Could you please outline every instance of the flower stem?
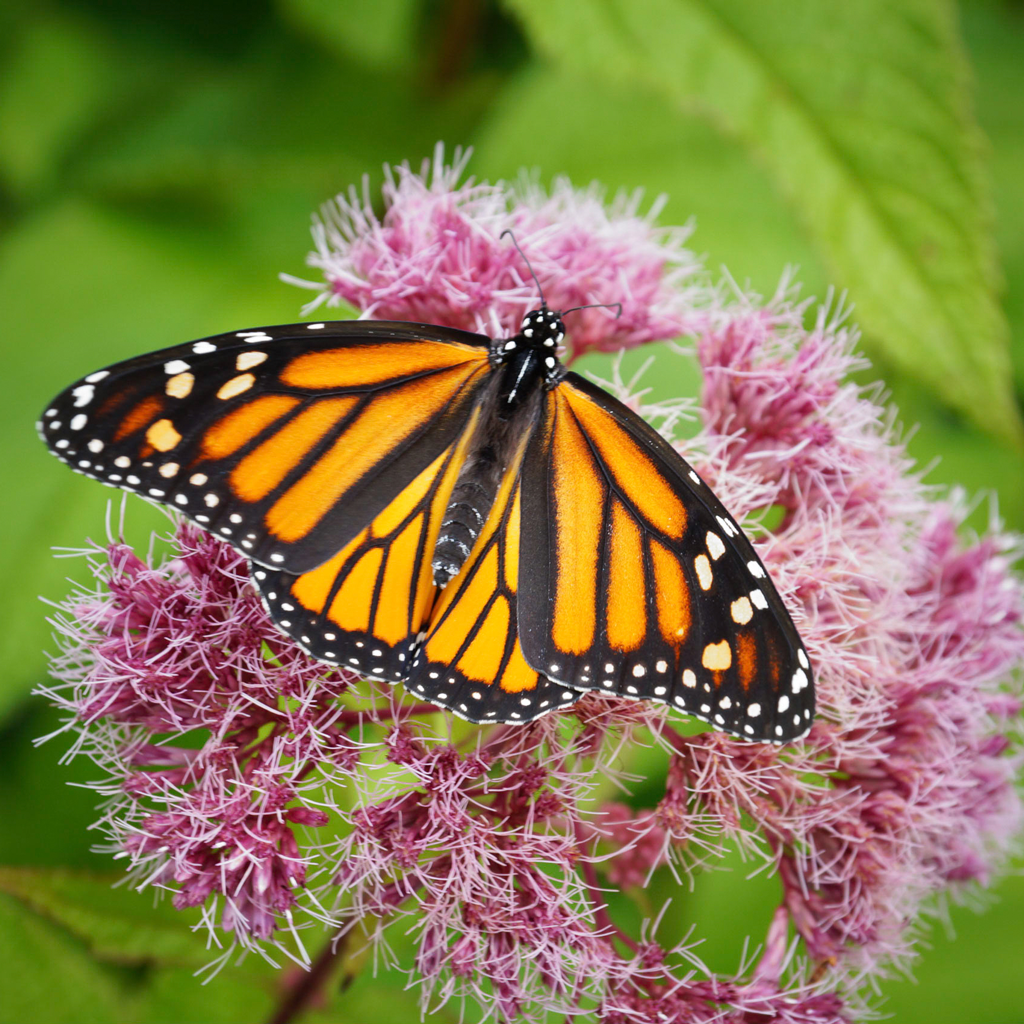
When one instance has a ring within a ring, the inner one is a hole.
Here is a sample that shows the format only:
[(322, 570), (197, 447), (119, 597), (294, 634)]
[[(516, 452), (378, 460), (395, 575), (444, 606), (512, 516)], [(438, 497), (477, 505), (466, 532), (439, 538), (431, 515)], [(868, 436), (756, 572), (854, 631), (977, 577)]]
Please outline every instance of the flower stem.
[[(335, 963), (345, 952), (347, 945), (347, 934), (335, 942), (328, 942), (308, 971), (302, 974), (296, 982), (288, 987), (268, 1024), (289, 1024), (298, 1017), (327, 982)], [(342, 988), (346, 988), (353, 978), (347, 975), (342, 981)]]

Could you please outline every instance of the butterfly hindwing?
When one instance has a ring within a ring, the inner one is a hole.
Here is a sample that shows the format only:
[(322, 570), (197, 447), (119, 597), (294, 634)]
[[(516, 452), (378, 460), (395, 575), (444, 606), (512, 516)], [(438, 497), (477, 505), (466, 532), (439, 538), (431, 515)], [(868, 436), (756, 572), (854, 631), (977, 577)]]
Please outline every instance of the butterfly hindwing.
[(474, 545), (459, 574), (449, 582), (433, 610), (422, 646), (418, 650), (407, 685), (415, 695), (443, 706), (469, 721), (524, 723), (576, 702), (582, 693), (554, 681), (525, 662), (518, 634), (517, 594), (519, 585), (520, 541), (524, 529), (521, 492), (522, 462), (531, 435), (525, 432), (507, 464), (493, 504)]
[(487, 338), (426, 325), (347, 321), (330, 323), (286, 325), (220, 335), (123, 362), (87, 376), (57, 397), (41, 419), (40, 432), (51, 450), (78, 472), (173, 506), (259, 563), (301, 574), (334, 556), (458, 438), (489, 369)]
[(474, 409), (460, 437), (416, 478), (358, 534), (325, 563), (303, 574), (294, 574), (258, 565), (252, 567), (254, 581), (273, 620), (315, 658), (355, 670), (368, 677), (394, 682), (407, 679), (417, 644), (436, 596), (431, 559), (451, 493), (479, 422), (479, 409)]
[(664, 702), (745, 739), (781, 742), (806, 733), (813, 717), (814, 702), (809, 661), (784, 606), (746, 536), (718, 500), (671, 446), (640, 418), (597, 387), (571, 373), (546, 395), (545, 411), (524, 462), (521, 509), (532, 530), (521, 537), (519, 625), (525, 660), (572, 687)]

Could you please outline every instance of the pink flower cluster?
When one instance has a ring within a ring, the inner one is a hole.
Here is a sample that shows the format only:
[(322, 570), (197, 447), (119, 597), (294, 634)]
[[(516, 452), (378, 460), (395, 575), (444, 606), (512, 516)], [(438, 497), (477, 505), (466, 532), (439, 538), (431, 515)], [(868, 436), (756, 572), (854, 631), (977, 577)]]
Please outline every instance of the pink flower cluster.
[(344, 772), (358, 761), (358, 745), (347, 735), (353, 719), (341, 704), (351, 682), (276, 635), (249, 581), (245, 560), (214, 537), (182, 521), (173, 537), (174, 556), (155, 568), (119, 541), (88, 553), (100, 592), (81, 591), (67, 599), (56, 621), (65, 652), (52, 663), (55, 676), (74, 685), (47, 692), (71, 713), (77, 748), (101, 764), (111, 777), (100, 789), (110, 800), (101, 823), (119, 857), (129, 857), (138, 884), (172, 888), (176, 907), (206, 905), (208, 917), (244, 944), (268, 938), (287, 925), (311, 863), (296, 826), (308, 832), (328, 823), (330, 802), (318, 777), (325, 765)]
[[(530, 270), (536, 274), (549, 307), (561, 310), (592, 304), (622, 303), (621, 316), (607, 309), (588, 309), (574, 315), (568, 343), (574, 356), (591, 349), (610, 351), (689, 333), (701, 320), (708, 289), (699, 282), (701, 268), (683, 245), (689, 231), (656, 227), (659, 202), (643, 217), (639, 213), (641, 194), (621, 195), (608, 207), (596, 186), (581, 192), (559, 179), (549, 194), (525, 179), (516, 186), (460, 181), (470, 154), (457, 154), (453, 166), (446, 166), (440, 145), (431, 164), (415, 175), (407, 166), (388, 169), (383, 190), (386, 212), (381, 221), (375, 216), (366, 181), (361, 195), (354, 188), (324, 206), (313, 228), (315, 247), (307, 262), (322, 272), (323, 282), (308, 282), (283, 274), (283, 279), (319, 293), (303, 312), (343, 301), (361, 311), (363, 317), (441, 324), (499, 337), (516, 333), (525, 313), (541, 304)], [(512, 231), (520, 253), (505, 232)]]
[[(964, 499), (938, 495), (917, 477), (883, 407), (848, 376), (857, 363), (854, 331), (823, 310), (812, 327), (784, 290), (769, 302), (721, 299), (702, 286), (678, 233), (660, 231), (630, 203), (604, 208), (595, 192), (465, 184), (439, 159), (420, 176), (402, 167), (387, 181), (382, 221), (354, 197), (339, 202), (317, 229), (313, 260), (327, 280), (318, 301), (347, 300), (373, 316), (404, 317), (491, 331), (510, 330), (536, 295), (519, 257), (499, 233), (512, 226), (553, 307), (623, 299), (622, 324), (600, 311), (572, 326), (576, 352), (691, 334), (703, 374), (702, 431), (685, 452), (738, 518), (744, 517), (813, 658), (819, 695), (817, 722), (803, 742), (776, 749), (690, 728), (660, 708), (594, 696), (530, 726), (471, 726), (309, 659), (276, 631), (261, 609), (238, 554), (192, 526), (178, 525), (168, 560), (147, 565), (119, 541), (90, 555), (98, 585), (68, 598), (56, 620), (63, 645), (48, 695), (65, 709), (77, 748), (105, 769), (103, 827), (139, 883), (169, 888), (178, 906), (204, 905), (212, 934), (308, 962), (301, 928), (326, 927), (340, 942), (374, 942), (386, 953), (390, 934), (415, 935), (415, 961), (398, 964), (419, 982), (424, 1008), (466, 998), (500, 1021), (584, 1013), (608, 1022), (729, 1021), (831, 1022), (857, 1018), (870, 979), (912, 958), (920, 921), (941, 897), (997, 876), (1020, 826), (1017, 674), (1024, 663), (1024, 591), (1009, 569), (1020, 551), (996, 526), (982, 539), (963, 536)], [(662, 946), (656, 918), (633, 932), (620, 919), (611, 892), (634, 892), (658, 872), (688, 872), (697, 884), (718, 851), (736, 846), (778, 880), (778, 906), (756, 952), (727, 977), (702, 965), (695, 946), (716, 922), (696, 920), (685, 944)], [(637, 749), (655, 753), (657, 798), (644, 806), (612, 796), (629, 785)], [(671, 411), (621, 395), (655, 422)], [(771, 509), (773, 528), (756, 527)]]

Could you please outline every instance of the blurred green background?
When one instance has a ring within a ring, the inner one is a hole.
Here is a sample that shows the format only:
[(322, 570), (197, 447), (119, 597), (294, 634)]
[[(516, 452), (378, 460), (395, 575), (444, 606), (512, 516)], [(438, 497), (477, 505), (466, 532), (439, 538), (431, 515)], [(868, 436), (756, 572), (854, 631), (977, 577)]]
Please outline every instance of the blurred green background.
[[(53, 560), (49, 548), (101, 537), (108, 491), (65, 471), (36, 441), (31, 424), (47, 399), (75, 377), (117, 359), (228, 329), (295, 320), (306, 295), (277, 281), (278, 271), (302, 274), (309, 215), (322, 201), (368, 173), (375, 188), (383, 161), (419, 163), (437, 141), (474, 146), (473, 175), (494, 179), (536, 167), (543, 182), (557, 174), (670, 196), (663, 223), (696, 222), (692, 244), (712, 268), (770, 295), (786, 265), (798, 265), (805, 295), (846, 289), (871, 356), (908, 425), (921, 424), (909, 446), (932, 480), (993, 496), (1010, 528), (1024, 530), (1024, 53), (1024, 6), (1016, 2), (745, 0), (190, 0), (171, 4), (140, 0), (5, 0), (0, 10), (0, 343), (10, 385), (3, 402), (0, 702), (0, 961), (0, 1021), (244, 1021), (268, 1017), (283, 981), (253, 957), (202, 989), (190, 974), (208, 955), (175, 913), (109, 884), (111, 862), (91, 853), (92, 795), (65, 784), (92, 777), (86, 764), (58, 765), (62, 740), (36, 751), (30, 741), (54, 728), (56, 716), (28, 691), (44, 678), (48, 630), (37, 595), (62, 598), (71, 565)], [(1016, 876), (1002, 883), (984, 914), (956, 908), (931, 932), (914, 981), (883, 983), (884, 1009), (897, 1021), (1024, 1021), (1019, 966), (1024, 949), (1024, 884)], [(770, 880), (746, 881), (741, 870), (713, 875), (675, 911), (714, 924), (704, 955), (717, 969), (735, 969), (745, 934), (759, 935), (777, 895)], [(344, 991), (336, 978), (306, 1020), (350, 1022), (416, 1020), (416, 993), (366, 967)], [(140, 536), (156, 517), (134, 501), (130, 519)], [(992, 507), (986, 500), (971, 521), (984, 529)], [(658, 378), (666, 394), (694, 385)]]

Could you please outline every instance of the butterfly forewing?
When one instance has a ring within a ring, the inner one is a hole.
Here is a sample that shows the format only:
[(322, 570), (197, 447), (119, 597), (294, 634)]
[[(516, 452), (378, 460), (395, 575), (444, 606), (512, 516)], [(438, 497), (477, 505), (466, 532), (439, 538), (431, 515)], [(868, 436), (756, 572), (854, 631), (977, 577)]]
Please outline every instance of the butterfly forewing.
[(99, 480), (170, 504), (260, 563), (302, 574), (331, 558), (458, 439), (489, 369), (487, 338), (442, 328), (357, 321), (272, 327), (217, 336), (124, 362), (86, 377), (60, 394), (41, 419), (41, 434), (50, 448), (73, 468)]
[(627, 407), (572, 373), (547, 395), (544, 416), (525, 460), (522, 489), (523, 517), (534, 529), (521, 537), (519, 623), (526, 662), (573, 687), (668, 703), (743, 738), (781, 742), (806, 733), (815, 712), (809, 663), (796, 631), (760, 560), (734, 520), (672, 447)]

